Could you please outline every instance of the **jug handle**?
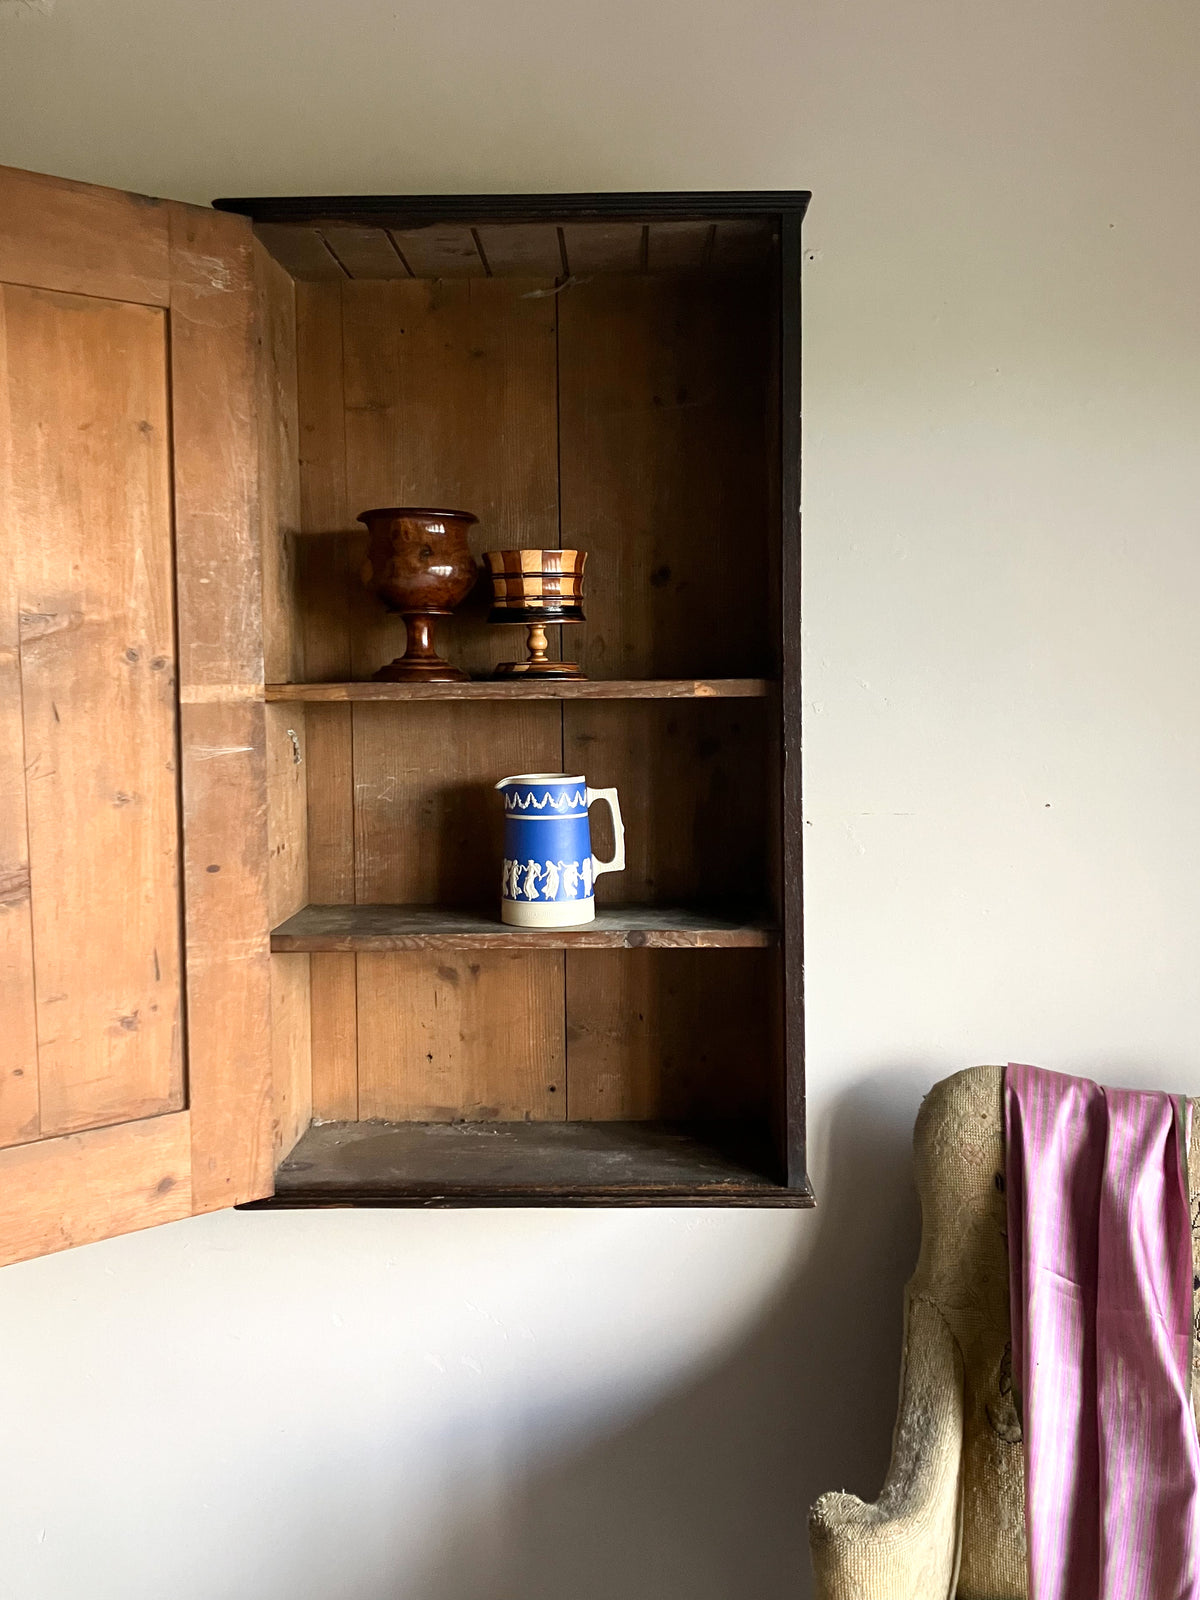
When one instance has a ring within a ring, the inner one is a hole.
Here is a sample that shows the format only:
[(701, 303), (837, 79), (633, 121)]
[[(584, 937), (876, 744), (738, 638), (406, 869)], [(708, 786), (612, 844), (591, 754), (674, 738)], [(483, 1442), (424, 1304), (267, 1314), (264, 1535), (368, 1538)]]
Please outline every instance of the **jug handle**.
[(609, 861), (601, 861), (592, 855), (592, 870), (593, 880), (604, 873), (625, 870), (625, 858), (624, 829), (616, 787), (596, 788), (586, 787), (586, 802), (589, 809), (594, 802), (601, 801), (608, 805), (612, 819), (614, 838), (614, 854)]

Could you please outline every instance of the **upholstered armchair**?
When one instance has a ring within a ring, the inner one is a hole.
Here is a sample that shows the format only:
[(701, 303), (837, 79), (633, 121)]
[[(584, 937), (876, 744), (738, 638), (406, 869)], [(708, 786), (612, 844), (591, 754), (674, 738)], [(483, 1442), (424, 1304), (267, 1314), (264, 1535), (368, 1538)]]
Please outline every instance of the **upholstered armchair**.
[[(810, 1513), (810, 1540), (818, 1600), (1027, 1600), (1022, 1437), (1012, 1398), (1002, 1103), (1003, 1067), (978, 1067), (957, 1074), (933, 1087), (917, 1118), (914, 1140), (915, 1173), (924, 1222), (919, 1260), (905, 1293), (905, 1339), (899, 1407), (891, 1463), (882, 1492), (873, 1505), (844, 1492), (823, 1494)], [(1192, 1214), (1196, 1218), (1200, 1157), (1194, 1101), (1191, 1158)]]

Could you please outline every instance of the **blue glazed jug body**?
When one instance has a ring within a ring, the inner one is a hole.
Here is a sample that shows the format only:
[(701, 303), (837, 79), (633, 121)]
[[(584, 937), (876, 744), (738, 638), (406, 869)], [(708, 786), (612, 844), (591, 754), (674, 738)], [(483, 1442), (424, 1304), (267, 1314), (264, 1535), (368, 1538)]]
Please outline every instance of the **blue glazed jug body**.
[[(527, 774), (502, 779), (495, 787), (504, 795), (504, 852), (500, 917), (507, 924), (531, 928), (577, 927), (595, 919), (594, 881), (600, 873), (624, 868), (623, 828), (616, 791), (589, 788), (583, 775)], [(592, 851), (589, 818), (589, 804), (603, 799), (611, 807), (617, 848), (611, 862), (598, 861)]]

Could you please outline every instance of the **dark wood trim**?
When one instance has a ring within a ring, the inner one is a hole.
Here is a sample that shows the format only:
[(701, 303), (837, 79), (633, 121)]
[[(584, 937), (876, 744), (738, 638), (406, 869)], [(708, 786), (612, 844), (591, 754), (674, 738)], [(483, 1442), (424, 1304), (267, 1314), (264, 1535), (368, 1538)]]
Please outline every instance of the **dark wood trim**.
[(404, 195), (253, 197), (222, 198), (212, 201), (215, 209), (240, 213), (259, 223), (316, 225), (325, 223), (409, 227), (440, 223), (479, 224), (587, 219), (686, 220), (753, 218), (790, 214), (798, 225), (812, 196), (808, 191), (685, 191), (511, 195)]
[(781, 624), (782, 870), (784, 1022), (786, 1149), (788, 1185), (807, 1190), (804, 1010), (802, 742), (801, 611), (801, 212), (790, 212), (781, 218), (780, 261), (780, 404)]
[(436, 1196), (399, 1193), (383, 1195), (367, 1193), (329, 1192), (277, 1195), (235, 1207), (244, 1211), (365, 1208), (388, 1209), (458, 1209), (518, 1207), (562, 1207), (687, 1208), (698, 1207), (796, 1209), (813, 1209), (818, 1202), (807, 1184), (802, 1188), (767, 1187), (708, 1193), (682, 1189), (635, 1192), (615, 1189), (509, 1190), (500, 1193), (466, 1189), (460, 1193), (447, 1192)]

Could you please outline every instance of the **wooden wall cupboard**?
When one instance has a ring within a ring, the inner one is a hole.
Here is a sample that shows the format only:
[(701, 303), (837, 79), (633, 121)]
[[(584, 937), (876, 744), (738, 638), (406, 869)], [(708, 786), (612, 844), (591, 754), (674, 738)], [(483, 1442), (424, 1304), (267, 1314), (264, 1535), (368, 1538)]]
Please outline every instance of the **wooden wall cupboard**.
[[(804, 1148), (799, 787), (799, 232), (806, 194), (515, 196), (222, 201), (211, 211), (9, 170), (0, 173), (0, 899), (0, 1262), (233, 1204), (811, 1204)], [(466, 685), (380, 685), (371, 674), (398, 651), (400, 631), (359, 583), (364, 507), (406, 503), (458, 505), (477, 514), (476, 548), (572, 545), (588, 550), (587, 625), (570, 641), (588, 679), (528, 684), (487, 678), (514, 636), (487, 626), (483, 593), (442, 626), (441, 648), (474, 676)], [(626, 873), (601, 880), (597, 923), (583, 930), (510, 930), (496, 921), (500, 776), (571, 770), (620, 789), (630, 853)]]

